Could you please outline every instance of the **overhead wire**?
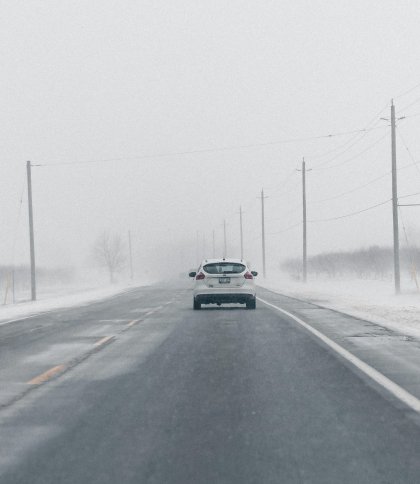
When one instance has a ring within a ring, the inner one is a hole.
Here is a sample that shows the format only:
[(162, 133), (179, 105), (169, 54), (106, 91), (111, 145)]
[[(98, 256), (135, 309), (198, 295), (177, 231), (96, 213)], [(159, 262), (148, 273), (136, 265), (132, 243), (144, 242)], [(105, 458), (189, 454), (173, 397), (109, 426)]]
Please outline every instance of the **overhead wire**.
[(416, 117), (420, 116), (420, 113), (416, 113), (412, 114), (404, 116), (404, 119), (415, 117)]
[(377, 140), (368, 146), (363, 150), (359, 152), (351, 157), (345, 160), (335, 164), (327, 166), (318, 165), (317, 167), (311, 168), (316, 171), (321, 171), (342, 166), (352, 161), (370, 150), (378, 144), (389, 135), (386, 132), (386, 134), (377, 139)]
[[(291, 184), (288, 188), (284, 190), (281, 188), (279, 188), (273, 191), (272, 192), (268, 191), (270, 198), (274, 198), (278, 199), (290, 193), (297, 188), (295, 187), (300, 184), (300, 179), (296, 179), (293, 184)], [(296, 169), (295, 172), (296, 174)], [(280, 192), (282, 193), (277, 193)]]
[(420, 100), (420, 98), (418, 98), (409, 104), (399, 109), (397, 113), (399, 114), (400, 113), (403, 111), (404, 111), (415, 104), (417, 104)]
[[(346, 148), (341, 151), (328, 160), (322, 162), (316, 165), (313, 165), (313, 169), (319, 169), (319, 167), (329, 163), (335, 159), (338, 158), (347, 152), (354, 146), (360, 142), (368, 133), (376, 129), (382, 129), (387, 126), (375, 126), (381, 119), (378, 117), (388, 108), (388, 102), (369, 122), (365, 127), (367, 131), (363, 132), (360, 132), (355, 136), (338, 147), (329, 151), (333, 152), (344, 147)], [(316, 159), (324, 156), (329, 153), (328, 151), (320, 155), (315, 155), (310, 158)], [(401, 109), (401, 111), (413, 105), (418, 102), (420, 98)], [(408, 117), (412, 117), (420, 115), (420, 112), (415, 114), (406, 116), (400, 119), (404, 119)], [(337, 166), (341, 166), (338, 163)]]
[(277, 235), (287, 232), (297, 227), (302, 225), (302, 221), (299, 222), (290, 226), (286, 228), (281, 230), (282, 231), (272, 232), (267, 234), (268, 236)]
[(420, 83), (417, 83), (417, 84), (410, 88), (406, 90), (394, 97), (394, 99), (398, 99), (412, 92), (418, 88), (420, 87)]
[(272, 142), (260, 143), (256, 143), (244, 145), (230, 146), (215, 148), (211, 148), (171, 152), (137, 156), (90, 160), (64, 162), (48, 163), (35, 163), (31, 166), (38, 167), (64, 166), (67, 165), (79, 165), (125, 161), (147, 159), (154, 159), (165, 158), (175, 156), (182, 156), (196, 154), (201, 154), (239, 150), (292, 143), (297, 142), (314, 140), (345, 136), (356, 133), (368, 131), (365, 129), (356, 129), (348, 131), (338, 132), (322, 135), (307, 137), (286, 139)]
[(18, 235), (18, 230), (20, 222), (22, 209), (25, 184), (25, 176), (24, 179), (22, 183), (22, 188), (21, 188), (19, 201), (18, 208), (18, 212), (15, 225), (13, 232), (12, 245), (12, 266), (14, 266), (15, 262), (15, 254)]
[(402, 199), (407, 198), (418, 195), (420, 195), (420, 192), (416, 192), (416, 193), (409, 194), (401, 196), (398, 196), (398, 199)]
[(334, 200), (342, 197), (364, 188), (371, 185), (379, 180), (384, 178), (390, 174), (391, 174), (391, 171), (387, 171), (386, 173), (371, 180), (362, 185), (360, 185), (350, 190), (341, 193), (334, 196), (318, 200), (308, 202), (311, 204), (323, 203), (324, 202)]
[(405, 148), (409, 156), (413, 163), (409, 166), (415, 166), (418, 172), (420, 173), (420, 167), (418, 166), (419, 164), (416, 160), (408, 147), (407, 143), (406, 143), (404, 138), (401, 133), (399, 129), (397, 132), (397, 133)]
[(322, 219), (308, 220), (308, 223), (326, 222), (331, 221), (337, 220), (353, 216), (373, 209), (378, 207), (384, 205), (392, 200), (392, 198), (387, 200), (386, 200), (377, 204), (370, 206), (364, 209), (340, 216)]
[(283, 189), (289, 183), (296, 171), (294, 168), (293, 170), (289, 171), (286, 177), (278, 183), (271, 185), (268, 186), (264, 185), (264, 189), (267, 190), (277, 191)]
[(302, 205), (300, 202), (299, 204), (294, 206), (292, 209), (287, 211), (282, 217), (278, 217), (273, 219), (268, 219), (268, 222), (275, 222), (281, 220), (285, 220), (283, 219), (295, 213), (300, 210), (302, 210)]
[[(33, 164), (33, 166), (47, 167), (51, 166), (76, 165), (134, 160), (163, 158), (167, 157), (209, 153), (238, 150), (283, 144), (303, 141), (307, 141), (337, 137), (346, 136), (354, 134), (352, 138), (341, 145), (323, 154), (313, 156), (313, 158), (318, 158), (346, 147), (343, 151), (337, 153), (334, 157), (319, 164), (312, 169), (317, 170), (323, 170), (341, 166), (355, 159), (368, 151), (384, 139), (386, 135), (381, 137), (362, 151), (348, 159), (336, 164), (328, 165), (334, 160), (338, 158), (347, 152), (355, 145), (365, 138), (369, 132), (383, 128), (382, 126), (378, 127), (368, 127), (375, 121), (373, 120), (362, 129), (333, 133), (317, 136), (294, 138), (264, 143), (256, 143), (243, 145), (191, 150), (125, 157), (65, 162)], [(390, 199), (380, 203), (355, 212), (336, 217), (325, 219), (309, 220), (310, 223), (321, 222), (340, 219), (353, 216), (375, 208), (388, 203)], [(316, 201), (311, 203), (319, 203), (326, 201), (335, 199), (370, 185), (388, 175), (389, 172), (360, 186), (336, 196), (321, 200)], [(280, 231), (267, 235), (276, 235), (287, 231), (301, 224), (300, 222)], [(292, 171), (279, 189), (284, 190), (285, 185), (292, 179), (293, 173)], [(409, 90), (396, 97), (396, 99), (411, 92), (420, 86), (420, 83)], [(400, 109), (404, 110), (420, 101), (420, 98)], [(407, 151), (418, 169), (417, 163), (403, 140)], [(403, 198), (416, 195), (412, 194), (399, 197)], [(385, 108), (383, 108), (379, 114), (383, 112)], [(22, 199), (21, 197), (20, 208), (22, 204)]]
[[(338, 158), (347, 152), (354, 146), (366, 137), (368, 133), (374, 130), (382, 129), (386, 126), (380, 127), (368, 128), (373, 123), (377, 124), (380, 120), (376, 118), (386, 109), (388, 103), (371, 122), (367, 124), (365, 129), (357, 131), (355, 136), (345, 142), (337, 147), (322, 154), (313, 156), (312, 158), (319, 158), (329, 153), (336, 153), (333, 157), (313, 167), (313, 169), (317, 170), (333, 168), (347, 163), (355, 159), (368, 151), (382, 141), (387, 135), (382, 136), (376, 140), (362, 151), (342, 162), (330, 165), (333, 160)], [(387, 200), (354, 212), (335, 217), (313, 220), (309, 220), (308, 223), (324, 222), (336, 220), (354, 216), (374, 209), (389, 203), (392, 199)], [(373, 179), (359, 186), (335, 196), (315, 201), (309, 203), (319, 203), (339, 198), (371, 185), (392, 173), (389, 171), (384, 174)], [(405, 147), (413, 163), (399, 168), (398, 171), (414, 165), (419, 169), (417, 163), (405, 142), (401, 134), (399, 133)], [(280, 231), (268, 233), (269, 236), (283, 233), (301, 225), (302, 221), (288, 227)], [(409, 90), (406, 91), (395, 98), (396, 99), (411, 92), (418, 87), (420, 87), (420, 83)], [(407, 109), (418, 102), (420, 98), (403, 107), (401, 110)], [(398, 198), (406, 198), (412, 196), (419, 195), (420, 192), (404, 195)], [(420, 115), (420, 112), (403, 117), (412, 117)], [(293, 172), (288, 177), (287, 182), (293, 177)], [(284, 190), (285, 182), (283, 183), (281, 190)], [(293, 209), (290, 213), (294, 213), (298, 209)], [(322, 169), (323, 165), (329, 165)], [(259, 234), (256, 238), (260, 238)], [(336, 152), (341, 149), (341, 152)]]
[(335, 155), (331, 158), (320, 163), (313, 165), (311, 165), (315, 168), (319, 167), (317, 166), (322, 166), (338, 158), (349, 151), (352, 147), (359, 143), (364, 137), (366, 137), (369, 132), (365, 132), (360, 136), (356, 137), (352, 143), (350, 144), (344, 149)]
[[(348, 140), (344, 143), (332, 149), (320, 154), (309, 156), (309, 159), (315, 159), (323, 157), (342, 148), (355, 141), (351, 146), (353, 146), (363, 138), (367, 133), (367, 131), (363, 131), (358, 133), (353, 137)], [(380, 115), (389, 107), (389, 103), (386, 103), (384, 107), (381, 108), (368, 122), (364, 127), (365, 130), (367, 130), (373, 125), (377, 124), (380, 120)], [(346, 149), (343, 153), (347, 151)]]
[[(392, 174), (392, 170), (390, 170), (385, 173), (367, 182), (352, 189), (338, 194), (334, 196), (318, 200), (310, 201), (307, 203), (311, 204), (315, 204), (329, 201), (337, 199), (354, 192), (360, 189), (362, 189), (382, 179), (391, 174)], [(397, 173), (405, 169), (412, 167), (416, 165), (417, 168), (418, 163), (414, 160), (414, 162), (397, 168)], [(403, 196), (398, 198), (404, 198)]]

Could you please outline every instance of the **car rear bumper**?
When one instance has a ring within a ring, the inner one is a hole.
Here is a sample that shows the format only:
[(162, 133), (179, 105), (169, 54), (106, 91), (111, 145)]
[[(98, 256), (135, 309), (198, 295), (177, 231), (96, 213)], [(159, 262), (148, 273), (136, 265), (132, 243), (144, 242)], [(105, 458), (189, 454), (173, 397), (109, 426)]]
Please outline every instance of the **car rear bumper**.
[(248, 301), (255, 299), (255, 293), (247, 292), (216, 293), (212, 293), (202, 293), (194, 294), (194, 297), (197, 302), (203, 304), (211, 304), (234, 303), (244, 304)]

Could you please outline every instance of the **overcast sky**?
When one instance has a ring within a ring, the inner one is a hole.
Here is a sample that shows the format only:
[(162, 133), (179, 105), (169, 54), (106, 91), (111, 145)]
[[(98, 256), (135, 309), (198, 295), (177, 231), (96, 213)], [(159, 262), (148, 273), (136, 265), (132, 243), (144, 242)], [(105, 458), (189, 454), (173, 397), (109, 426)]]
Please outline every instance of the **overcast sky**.
[[(223, 220), (227, 222), (229, 256), (239, 256), (239, 205), (244, 209), (245, 254), (257, 270), (261, 264), (260, 205), (258, 197), (263, 187), (268, 197), (265, 201), (268, 260), (272, 267), (285, 257), (301, 254), (301, 226), (285, 230), (301, 221), (300, 165), (303, 156), (307, 162), (308, 220), (335, 218), (386, 201), (391, 197), (390, 124), (378, 118), (390, 116), (390, 100), (394, 97), (398, 116), (412, 116), (398, 122), (399, 195), (420, 192), (420, 155), (420, 85), (419, 2), (414, 0), (290, 1), (112, 0), (8, 0), (0, 1), (1, 97), (1, 169), (2, 228), (0, 238), (0, 262), (28, 262), (27, 210), (25, 193), (19, 210), (27, 159), (36, 165), (33, 169), (34, 211), (38, 265), (86, 264), (95, 238), (106, 228), (125, 237), (131, 229), (139, 272), (169, 258), (179, 259), (179, 268), (195, 266), (197, 230), (201, 251), (211, 257), (212, 230), (216, 231), (217, 254), (221, 256)], [(308, 227), (308, 253), (392, 244), (391, 205), (387, 204), (352, 217), (326, 222), (311, 222)], [(418, 243), (420, 235), (419, 209), (403, 208), (403, 215), (411, 243)], [(374, 129), (361, 133), (343, 134), (368, 127)], [(420, 197), (406, 198), (416, 203)]]

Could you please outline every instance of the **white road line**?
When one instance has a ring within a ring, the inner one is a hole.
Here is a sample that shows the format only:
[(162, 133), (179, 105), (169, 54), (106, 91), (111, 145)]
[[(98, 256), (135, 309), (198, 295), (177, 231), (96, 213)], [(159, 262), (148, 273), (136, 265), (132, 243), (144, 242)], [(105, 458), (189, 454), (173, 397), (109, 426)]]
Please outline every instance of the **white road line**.
[(378, 371), (358, 358), (335, 342), (301, 319), (287, 311), (260, 298), (257, 299), (262, 302), (262, 303), (286, 315), (292, 319), (321, 340), (342, 357), (348, 361), (373, 380), (380, 385), (397, 398), (415, 411), (420, 413), (420, 400)]

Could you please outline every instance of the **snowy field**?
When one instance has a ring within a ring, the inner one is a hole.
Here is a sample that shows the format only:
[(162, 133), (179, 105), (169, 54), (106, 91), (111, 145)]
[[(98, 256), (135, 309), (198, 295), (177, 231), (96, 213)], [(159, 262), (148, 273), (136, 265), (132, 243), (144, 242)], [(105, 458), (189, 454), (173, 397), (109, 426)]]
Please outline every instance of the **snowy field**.
[(412, 337), (420, 339), (420, 293), (412, 281), (402, 281), (402, 294), (397, 297), (394, 293), (394, 285), (392, 280), (383, 281), (379, 280), (349, 279), (322, 279), (308, 280), (307, 285), (280, 275), (276, 277), (258, 278), (258, 284), (263, 287), (288, 296), (304, 300), (349, 314), (378, 324)]
[(33, 316), (53, 310), (62, 309), (78, 306), (105, 299), (116, 295), (122, 293), (135, 287), (139, 287), (146, 284), (136, 284), (131, 285), (125, 284), (117, 284), (100, 288), (89, 289), (61, 288), (40, 292), (37, 301), (30, 301), (22, 302), (0, 306), (0, 326), (8, 323), (21, 318)]

